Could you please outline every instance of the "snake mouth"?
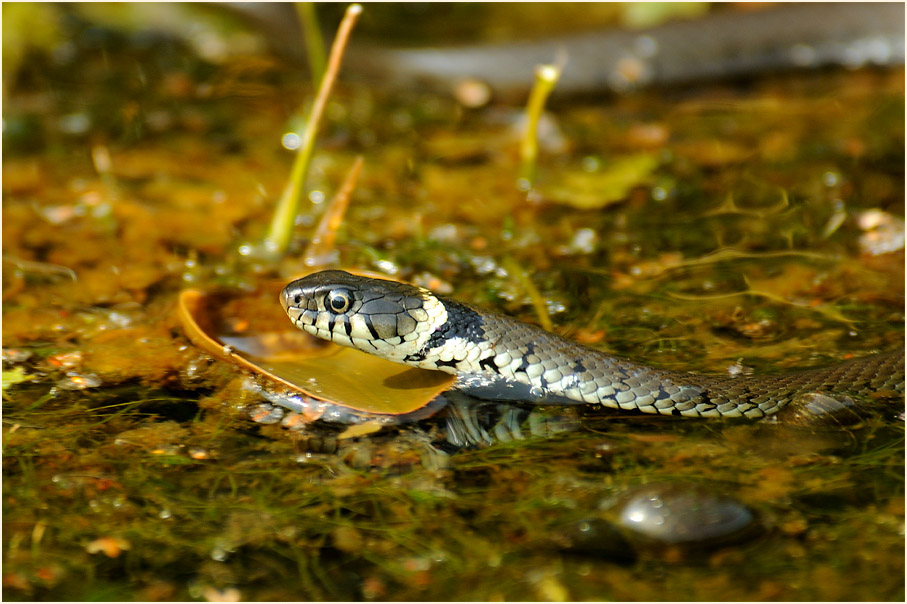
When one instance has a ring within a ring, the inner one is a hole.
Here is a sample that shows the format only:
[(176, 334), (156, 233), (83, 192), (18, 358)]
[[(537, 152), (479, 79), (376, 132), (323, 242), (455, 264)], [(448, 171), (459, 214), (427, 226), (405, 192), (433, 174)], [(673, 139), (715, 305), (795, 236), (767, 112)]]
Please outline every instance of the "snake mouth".
[(279, 299), (282, 307), (294, 325), (312, 335), (318, 336), (317, 331), (314, 326), (315, 317), (313, 312), (307, 310), (309, 296), (299, 288), (294, 288), (291, 283), (281, 291), (279, 295)]
[(281, 305), (284, 310), (288, 312), (290, 307), (289, 301), (289, 297), (288, 293), (287, 288), (283, 288), (279, 294), (279, 298)]

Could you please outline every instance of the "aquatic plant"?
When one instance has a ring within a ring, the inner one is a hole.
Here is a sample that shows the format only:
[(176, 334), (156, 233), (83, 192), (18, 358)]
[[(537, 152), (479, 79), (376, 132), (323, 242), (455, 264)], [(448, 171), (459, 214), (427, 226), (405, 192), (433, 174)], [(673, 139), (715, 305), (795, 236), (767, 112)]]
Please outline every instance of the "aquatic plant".
[(546, 100), (556, 85), (562, 71), (562, 65), (547, 64), (538, 66), (535, 75), (535, 81), (527, 103), (526, 114), (526, 127), (520, 147), (520, 157), (521, 163), (518, 181), (518, 187), (524, 191), (530, 190), (535, 180), (538, 151), (538, 142), (537, 137), (539, 121), (544, 110)]
[(268, 255), (278, 255), (287, 249), (290, 241), (295, 218), (298, 212), (320, 122), (332, 88), (339, 72), (343, 57), (351, 32), (362, 10), (360, 5), (352, 4), (348, 8), (338, 30), (331, 49), (326, 70), (320, 84), (319, 89), (309, 115), (299, 150), (293, 165), (290, 178), (277, 205), (268, 231), (263, 240), (263, 254)]

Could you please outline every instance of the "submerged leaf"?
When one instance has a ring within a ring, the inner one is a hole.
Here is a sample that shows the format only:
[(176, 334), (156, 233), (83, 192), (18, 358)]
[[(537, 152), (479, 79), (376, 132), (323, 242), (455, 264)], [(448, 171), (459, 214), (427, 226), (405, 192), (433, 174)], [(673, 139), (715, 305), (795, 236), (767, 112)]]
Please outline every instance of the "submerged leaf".
[(641, 153), (615, 159), (601, 171), (591, 172), (580, 170), (569, 171), (558, 174), (556, 183), (540, 186), (541, 193), (546, 199), (582, 210), (598, 209), (626, 199), (632, 189), (647, 183), (652, 173), (659, 166), (659, 161), (655, 153)]
[(33, 375), (27, 375), (22, 367), (17, 367), (3, 372), (2, 373), (2, 389), (4, 390), (13, 385), (34, 379)]
[(371, 421), (360, 424), (350, 426), (337, 436), (338, 440), (350, 439), (375, 433), (379, 431), (386, 426), (380, 422)]
[[(368, 354), (322, 341), (292, 327), (276, 299), (280, 285), (273, 285), (255, 294), (217, 294), (191, 290), (181, 291), (178, 308), (179, 316), (186, 334), (195, 345), (217, 358), (228, 361), (316, 399), (323, 400), (364, 412), (396, 415), (410, 413), (425, 406), (438, 395), (451, 387), (455, 378), (445, 373), (405, 367)], [(270, 331), (248, 329), (248, 333), (236, 334), (236, 317), (224, 317), (221, 311), (228, 306), (231, 313), (243, 314), (244, 306), (261, 326), (286, 325), (286, 330)], [(263, 294), (274, 301), (273, 306), (257, 307)]]

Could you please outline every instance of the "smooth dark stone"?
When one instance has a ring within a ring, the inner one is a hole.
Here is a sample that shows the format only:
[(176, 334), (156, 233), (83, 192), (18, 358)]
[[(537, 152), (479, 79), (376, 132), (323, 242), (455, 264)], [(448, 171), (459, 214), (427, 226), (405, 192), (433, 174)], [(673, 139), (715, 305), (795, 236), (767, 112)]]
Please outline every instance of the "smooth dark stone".
[(755, 515), (749, 508), (734, 499), (709, 493), (697, 487), (672, 485), (650, 485), (635, 490), (625, 495), (616, 507), (616, 524), (625, 530), (630, 540), (669, 545), (704, 547), (726, 544), (740, 540), (749, 535), (755, 527)]

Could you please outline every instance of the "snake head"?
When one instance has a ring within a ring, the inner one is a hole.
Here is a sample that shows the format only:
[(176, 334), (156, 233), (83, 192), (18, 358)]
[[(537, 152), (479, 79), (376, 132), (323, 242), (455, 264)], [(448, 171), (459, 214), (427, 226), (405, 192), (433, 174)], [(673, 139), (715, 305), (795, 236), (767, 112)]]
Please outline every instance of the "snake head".
[(353, 275), (344, 271), (330, 270), (311, 274), (292, 282), (281, 291), (280, 300), (289, 317), (297, 327), (314, 336), (405, 364), (415, 364), (405, 360), (423, 349), (437, 325), (443, 325), (447, 320), (445, 306), (428, 290), (402, 283)]

